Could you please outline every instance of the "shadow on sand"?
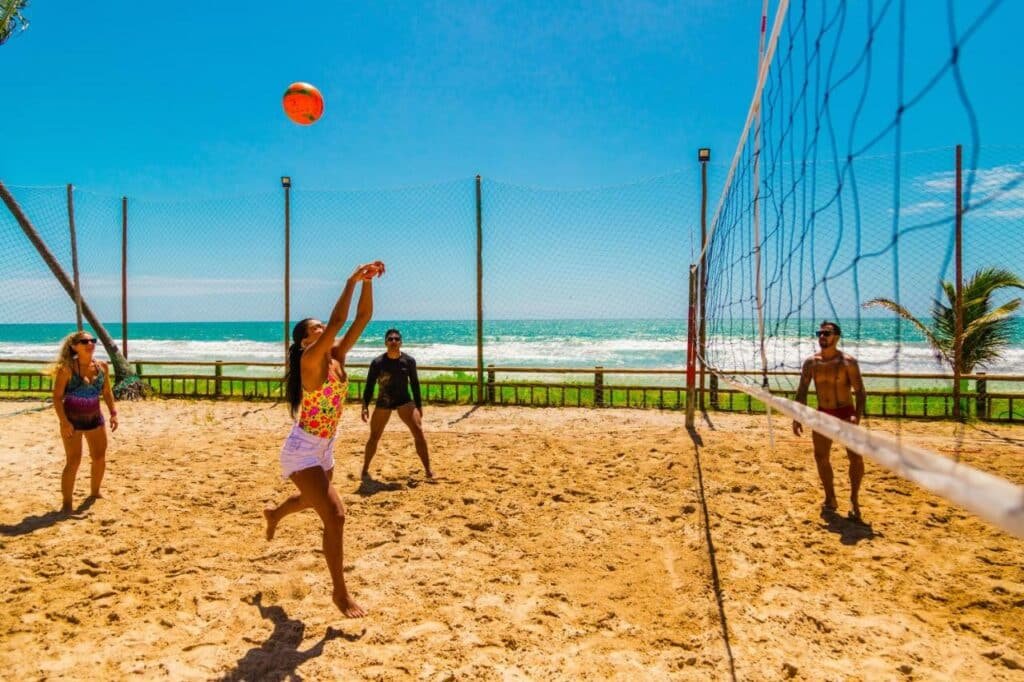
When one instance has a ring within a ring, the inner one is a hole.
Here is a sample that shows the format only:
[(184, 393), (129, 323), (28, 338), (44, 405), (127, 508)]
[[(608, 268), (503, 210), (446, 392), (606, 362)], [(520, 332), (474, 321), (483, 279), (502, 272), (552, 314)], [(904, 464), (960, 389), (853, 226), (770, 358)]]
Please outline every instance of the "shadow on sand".
[(86, 511), (95, 504), (96, 498), (90, 496), (85, 499), (72, 512), (68, 513), (57, 510), (50, 511), (40, 515), (34, 515), (26, 517), (18, 523), (13, 525), (0, 524), (0, 535), (7, 536), (18, 536), (28, 534), (40, 529), (52, 526), (61, 521), (68, 520), (78, 520), (84, 518), (81, 514)]
[(840, 542), (845, 545), (854, 545), (863, 540), (881, 537), (880, 533), (875, 532), (870, 523), (860, 520), (842, 516), (836, 512), (823, 508), (820, 516), (825, 522), (827, 531), (840, 535)]
[(305, 651), (300, 651), (306, 627), (301, 620), (289, 618), (281, 606), (263, 606), (261, 593), (256, 593), (252, 598), (242, 600), (247, 604), (258, 607), (261, 617), (271, 621), (274, 627), (273, 631), (262, 644), (249, 650), (238, 662), (234, 668), (219, 679), (223, 682), (236, 682), (257, 680), (279, 682), (286, 680), (302, 680), (296, 669), (306, 661), (320, 656), (327, 641), (340, 638), (352, 641), (360, 639), (367, 630), (351, 635), (329, 627), (322, 638)]
[(700, 504), (713, 588), (717, 605), (723, 643), (729, 666), (729, 679), (737, 681), (734, 656), (732, 650), (722, 588), (718, 570), (715, 546), (711, 532), (711, 526), (703, 478), (700, 454), (704, 444), (700, 434), (694, 429), (687, 429), (694, 447), (694, 461), (697, 478), (697, 490)]
[(395, 482), (388, 482), (378, 481), (369, 476), (362, 476), (359, 486), (355, 492), (363, 497), (368, 497), (381, 492), (391, 492), (404, 489), (405, 485)]

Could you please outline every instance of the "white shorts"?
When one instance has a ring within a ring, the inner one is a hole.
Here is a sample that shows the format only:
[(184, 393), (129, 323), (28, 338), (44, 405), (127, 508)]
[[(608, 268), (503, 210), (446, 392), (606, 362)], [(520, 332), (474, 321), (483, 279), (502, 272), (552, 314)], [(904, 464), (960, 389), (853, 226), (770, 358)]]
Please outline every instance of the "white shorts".
[(285, 441), (280, 454), (280, 460), (282, 472), (282, 478), (287, 479), (295, 472), (316, 466), (320, 466), (323, 470), (328, 471), (334, 467), (333, 447), (334, 438), (324, 439), (306, 432), (299, 425), (295, 424)]

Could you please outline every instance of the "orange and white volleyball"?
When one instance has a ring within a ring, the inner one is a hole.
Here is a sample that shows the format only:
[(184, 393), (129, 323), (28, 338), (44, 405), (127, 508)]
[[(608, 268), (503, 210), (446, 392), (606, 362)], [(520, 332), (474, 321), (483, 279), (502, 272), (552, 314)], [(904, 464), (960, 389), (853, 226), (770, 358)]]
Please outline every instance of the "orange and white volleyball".
[(312, 125), (323, 115), (324, 103), (323, 97), (319, 90), (311, 84), (302, 82), (295, 82), (288, 87), (283, 96), (283, 108), (289, 119), (300, 125)]

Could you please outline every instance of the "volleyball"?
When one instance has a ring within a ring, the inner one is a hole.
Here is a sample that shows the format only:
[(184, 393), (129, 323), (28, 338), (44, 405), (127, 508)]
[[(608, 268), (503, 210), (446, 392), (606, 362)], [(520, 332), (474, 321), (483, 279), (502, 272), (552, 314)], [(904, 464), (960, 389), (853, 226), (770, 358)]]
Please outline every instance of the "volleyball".
[(310, 84), (302, 82), (294, 82), (285, 91), (282, 104), (285, 112), (289, 119), (300, 125), (313, 125), (322, 115), (324, 108), (323, 96), (317, 88)]

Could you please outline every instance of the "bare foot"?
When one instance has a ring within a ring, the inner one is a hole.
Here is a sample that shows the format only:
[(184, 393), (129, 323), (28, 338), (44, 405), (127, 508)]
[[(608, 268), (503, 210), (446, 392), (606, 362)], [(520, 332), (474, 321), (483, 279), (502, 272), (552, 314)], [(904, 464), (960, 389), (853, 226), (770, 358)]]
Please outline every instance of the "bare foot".
[(822, 506), (823, 510), (826, 510), (832, 512), (836, 512), (838, 509), (838, 503), (836, 499), (832, 498), (833, 499), (826, 498)]
[(95, 492), (90, 493), (89, 498), (94, 499), (92, 500), (99, 499), (104, 499), (104, 497), (101, 492), (97, 491)]
[(347, 593), (339, 594), (336, 593), (333, 598), (334, 603), (345, 616), (351, 618), (360, 618), (365, 616), (366, 614), (362, 607), (355, 603)]
[(73, 505), (71, 500), (65, 500), (62, 504), (60, 512), (63, 514), (70, 514), (73, 510)]
[(266, 520), (266, 540), (269, 541), (273, 539), (278, 521), (273, 516), (273, 508), (268, 507), (263, 510), (263, 514)]

